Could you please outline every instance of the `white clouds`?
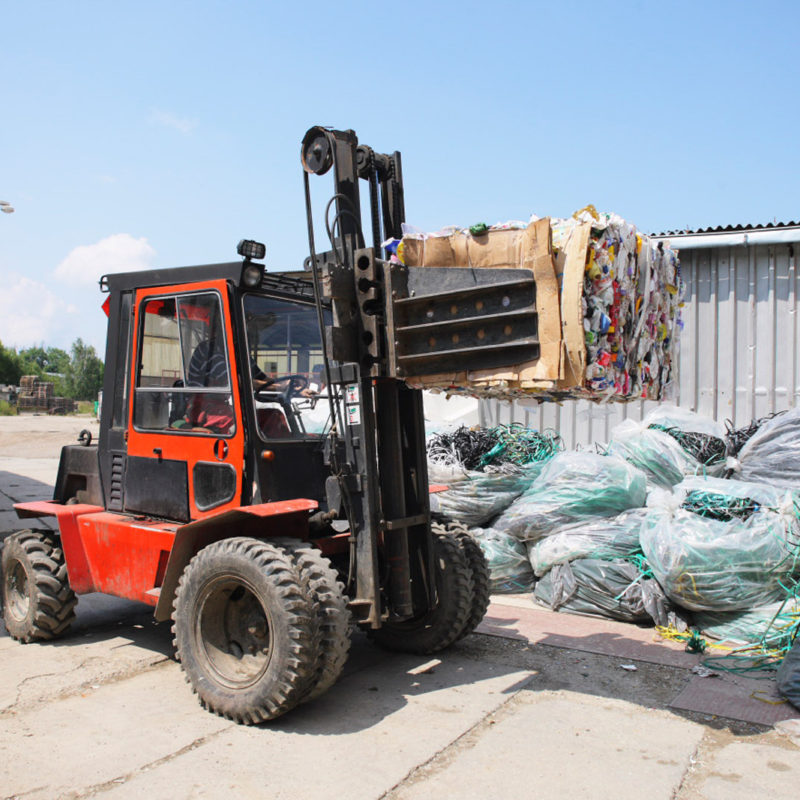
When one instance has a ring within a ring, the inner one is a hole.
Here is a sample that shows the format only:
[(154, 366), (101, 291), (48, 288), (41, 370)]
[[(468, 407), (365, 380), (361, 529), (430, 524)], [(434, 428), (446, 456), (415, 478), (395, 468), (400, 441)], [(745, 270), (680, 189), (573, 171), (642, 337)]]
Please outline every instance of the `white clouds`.
[(146, 238), (135, 238), (129, 234), (121, 233), (111, 235), (91, 245), (82, 245), (74, 248), (56, 268), (54, 274), (56, 278), (68, 283), (86, 285), (96, 283), (103, 274), (118, 272), (135, 271), (151, 268), (156, 251), (149, 245)]
[(172, 129), (186, 135), (192, 132), (197, 126), (197, 121), (188, 118), (180, 117), (170, 112), (154, 109), (150, 113), (149, 120), (150, 124), (156, 125)]
[(4, 278), (3, 291), (0, 295), (0, 341), (7, 346), (27, 347), (43, 341), (49, 346), (57, 337), (59, 345), (63, 340), (63, 334), (75, 326), (79, 318), (78, 309), (72, 304), (67, 303), (42, 283), (16, 273), (8, 273)]

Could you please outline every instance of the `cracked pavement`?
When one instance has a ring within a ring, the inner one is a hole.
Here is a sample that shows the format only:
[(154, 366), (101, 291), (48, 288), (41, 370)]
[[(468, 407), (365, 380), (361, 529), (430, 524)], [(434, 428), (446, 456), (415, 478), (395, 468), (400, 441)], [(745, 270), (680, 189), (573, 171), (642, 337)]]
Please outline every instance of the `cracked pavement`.
[[(154, 624), (148, 607), (95, 594), (80, 598), (77, 620), (69, 635), (55, 642), (22, 646), (10, 639), (0, 625), (0, 798), (213, 798), (225, 795), (309, 800), (344, 795), (352, 799), (560, 797), (631, 799), (724, 800), (795, 797), (800, 777), (800, 732), (794, 720), (772, 728), (671, 709), (668, 702), (692, 679), (689, 669), (510, 638), (473, 634), (436, 658), (390, 654), (375, 648), (358, 632), (343, 678), (329, 693), (272, 723), (244, 728), (202, 710), (172, 656), (170, 626)], [(21, 437), (17, 447), (7, 439), (25, 432), (17, 421), (12, 431), (0, 417), (0, 515), (10, 511), (10, 501), (49, 496), (56, 471), (60, 428), (46, 447), (44, 437)], [(32, 428), (53, 420), (32, 417), (25, 424)], [(635, 663), (637, 671), (620, 670), (621, 663)], [(37, 444), (25, 453), (24, 438)]]

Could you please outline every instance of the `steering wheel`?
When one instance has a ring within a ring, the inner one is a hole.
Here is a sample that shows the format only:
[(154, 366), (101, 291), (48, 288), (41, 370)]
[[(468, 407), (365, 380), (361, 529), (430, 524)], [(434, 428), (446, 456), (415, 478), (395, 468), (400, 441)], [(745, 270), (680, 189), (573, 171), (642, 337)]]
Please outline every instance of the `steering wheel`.
[[(264, 402), (273, 402), (277, 400), (284, 404), (288, 404), (292, 397), (300, 393), (309, 386), (308, 378), (304, 375), (300, 374), (288, 374), (279, 377), (267, 386), (257, 389), (254, 393), (255, 399)], [(279, 384), (285, 384), (285, 388), (279, 390), (271, 388)]]
[(309, 381), (305, 375), (299, 374), (289, 374), (280, 377), (276, 381), (276, 383), (280, 383), (287, 382), (287, 387), (285, 392), (288, 392), (289, 396), (293, 396), (300, 393), (308, 387)]

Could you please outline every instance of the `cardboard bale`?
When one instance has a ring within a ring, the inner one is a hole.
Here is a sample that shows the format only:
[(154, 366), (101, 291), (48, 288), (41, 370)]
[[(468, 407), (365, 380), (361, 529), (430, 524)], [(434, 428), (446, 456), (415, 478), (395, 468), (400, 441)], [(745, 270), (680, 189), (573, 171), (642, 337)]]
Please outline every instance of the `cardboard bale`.
[(569, 219), (540, 219), (524, 227), (502, 228), (474, 236), (466, 229), (449, 229), (434, 235), (409, 235), (403, 238), (400, 256), (406, 265), (422, 267), (519, 268), (532, 270), (535, 279), (540, 351), (538, 358), (501, 368), (407, 378), (409, 385), (485, 397), (511, 399), (518, 397), (559, 400), (574, 398), (601, 400), (665, 399), (674, 380), (682, 293), (678, 253), (653, 242), (616, 214), (599, 214), (591, 206)]
[(403, 243), (403, 261), (408, 266), (491, 268), (519, 268), (532, 270), (536, 284), (536, 304), (540, 352), (538, 358), (503, 368), (411, 377), (406, 380), (409, 384), (426, 388), (440, 388), (485, 396), (505, 396), (509, 394), (522, 394), (531, 389), (555, 389), (563, 376), (561, 329), (557, 282), (551, 244), (550, 221), (542, 218), (521, 229), (502, 229), (475, 236), (464, 230), (456, 230), (446, 235), (423, 238), (404, 238)]

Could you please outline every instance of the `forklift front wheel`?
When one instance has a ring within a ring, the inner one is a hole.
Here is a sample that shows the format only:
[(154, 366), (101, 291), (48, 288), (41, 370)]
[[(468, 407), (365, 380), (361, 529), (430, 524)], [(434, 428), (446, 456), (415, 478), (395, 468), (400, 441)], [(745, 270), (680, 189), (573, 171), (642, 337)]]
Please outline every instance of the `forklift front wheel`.
[(312, 609), (290, 558), (278, 548), (256, 539), (237, 537), (215, 542), (201, 550), (191, 561), (182, 575), (177, 589), (173, 617), (173, 631), (177, 656), (188, 680), (205, 708), (237, 722), (255, 724), (280, 716), (299, 702), (312, 676), (316, 659), (312, 630)]
[(69, 585), (66, 565), (58, 537), (51, 531), (26, 530), (13, 534), (6, 539), (2, 553), (2, 587), (4, 623), (9, 634), (14, 638), (24, 643), (51, 639), (62, 634), (68, 629), (75, 617), (76, 596)]
[(390, 650), (425, 654), (439, 651), (453, 644), (465, 629), (472, 611), (473, 582), (471, 570), (463, 550), (453, 535), (434, 532), (433, 536), (437, 606), (417, 618), (399, 622), (387, 621), (380, 628), (368, 633), (377, 644)]
[[(486, 558), (480, 546), (462, 523), (455, 523), (451, 522), (443, 528), (446, 532), (455, 537), (464, 554), (471, 571), (473, 590), (470, 613), (464, 628), (458, 638), (463, 638), (474, 631), (483, 619), (488, 609), (490, 602), (490, 572)], [(433, 523), (433, 530), (440, 529), (444, 526)]]

